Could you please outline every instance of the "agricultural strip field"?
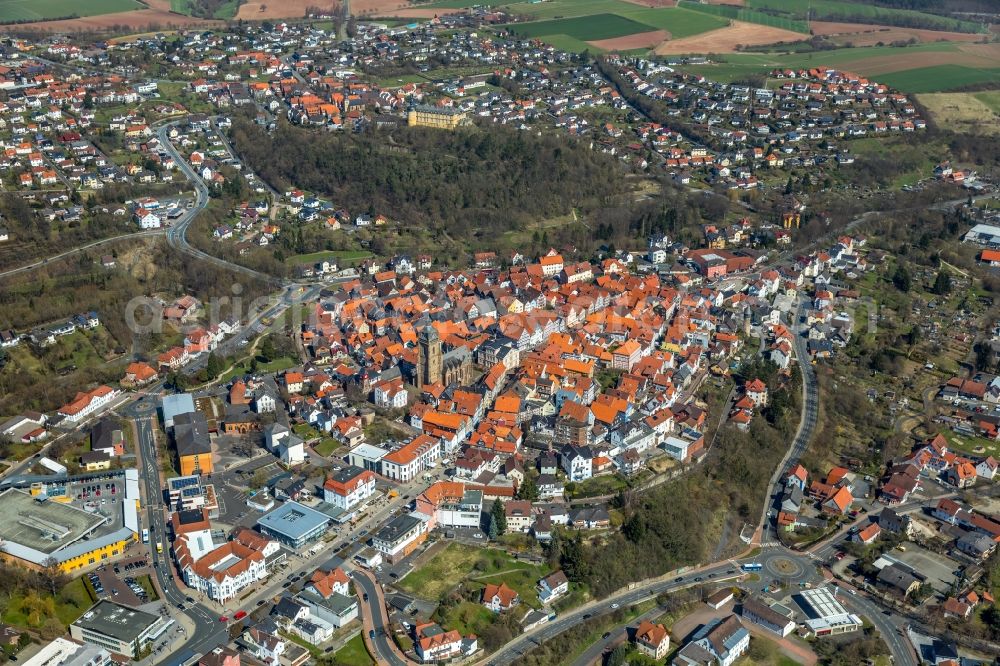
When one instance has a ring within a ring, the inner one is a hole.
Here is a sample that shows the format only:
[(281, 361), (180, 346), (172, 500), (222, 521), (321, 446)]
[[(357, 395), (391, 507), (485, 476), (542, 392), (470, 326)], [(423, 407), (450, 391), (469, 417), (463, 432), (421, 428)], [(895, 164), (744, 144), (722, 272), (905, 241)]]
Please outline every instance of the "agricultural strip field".
[(597, 15), (509, 25), (509, 29), (524, 37), (542, 37), (556, 34), (565, 35), (581, 40), (597, 40), (608, 39), (638, 33), (649, 32), (651, 27), (613, 14), (597, 14)]
[(720, 56), (716, 64), (690, 67), (686, 69), (724, 82), (755, 74), (764, 74), (775, 68), (800, 68), (833, 67), (861, 74), (897, 87), (906, 92), (940, 92), (972, 84), (1000, 82), (1000, 44), (978, 44), (936, 42), (907, 47), (872, 47), (839, 49), (817, 53), (760, 54), (736, 53)]
[[(653, 8), (617, 0), (554, 0), (546, 3), (517, 3), (504, 5), (504, 9), (514, 15), (537, 17), (541, 20), (507, 25), (509, 29), (522, 36), (537, 38), (558, 48), (569, 51), (598, 50), (642, 50), (654, 47), (664, 40), (685, 38), (725, 27), (727, 20), (706, 14), (673, 7)], [(444, 0), (434, 4), (444, 9), (444, 3), (455, 5), (464, 0)]]
[(145, 6), (134, 0), (88, 0), (84, 2), (79, 0), (0, 0), (0, 23), (23, 22), (35, 21), (74, 16), (90, 16), (145, 9)]
[(545, 19), (564, 18), (602, 14), (612, 14), (644, 24), (651, 30), (666, 30), (675, 38), (690, 36), (725, 26), (725, 19), (702, 13), (674, 7), (662, 8), (651, 8), (619, 0), (553, 0), (545, 3), (513, 3), (504, 5), (504, 10), (512, 14), (530, 16), (541, 20)]
[(777, 16), (752, 9), (736, 7), (727, 5), (705, 5), (688, 0), (679, 0), (678, 7), (725, 18), (763, 25), (804, 34), (809, 34), (809, 27), (808, 22), (790, 17)]
[(940, 30), (976, 33), (984, 31), (981, 24), (971, 21), (960, 20), (913, 10), (874, 6), (863, 2), (842, 2), (838, 0), (811, 0), (807, 3), (800, 0), (747, 0), (750, 8), (782, 13), (793, 19), (805, 19), (808, 11), (811, 20), (841, 21), (846, 18), (863, 19), (866, 23), (917, 26)]

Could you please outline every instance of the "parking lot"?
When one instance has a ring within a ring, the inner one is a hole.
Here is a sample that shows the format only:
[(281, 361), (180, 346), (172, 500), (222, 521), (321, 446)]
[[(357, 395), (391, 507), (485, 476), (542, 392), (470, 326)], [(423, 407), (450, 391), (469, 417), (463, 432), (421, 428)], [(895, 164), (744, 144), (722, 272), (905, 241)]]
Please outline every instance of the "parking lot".
[(97, 570), (88, 574), (88, 578), (97, 596), (127, 605), (138, 606), (152, 601), (137, 580), (142, 576), (148, 575), (151, 571), (146, 556), (130, 558), (112, 565), (104, 565)]
[(914, 569), (927, 577), (927, 581), (938, 593), (947, 593), (956, 579), (954, 572), (958, 567), (958, 563), (946, 557), (922, 548), (915, 544), (907, 544), (905, 552), (896, 549), (887, 554)]

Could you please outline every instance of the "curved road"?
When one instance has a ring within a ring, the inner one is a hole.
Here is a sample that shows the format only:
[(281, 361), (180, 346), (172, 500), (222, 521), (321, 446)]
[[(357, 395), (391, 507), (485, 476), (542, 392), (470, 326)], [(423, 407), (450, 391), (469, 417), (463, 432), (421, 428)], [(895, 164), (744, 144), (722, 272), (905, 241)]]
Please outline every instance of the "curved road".
[(180, 220), (167, 230), (167, 239), (170, 246), (200, 259), (266, 282), (276, 283), (285, 286), (288, 282), (237, 264), (232, 263), (193, 247), (188, 241), (186, 235), (188, 227), (197, 215), (208, 206), (209, 190), (199, 175), (191, 168), (186, 159), (179, 154), (167, 135), (168, 130), (183, 121), (176, 120), (161, 126), (155, 131), (162, 146), (174, 159), (183, 174), (194, 185), (196, 196), (195, 206), (184, 215)]
[[(777, 518), (777, 508), (780, 504), (782, 478), (788, 471), (790, 467), (796, 464), (808, 445), (814, 433), (817, 422), (819, 404), (818, 385), (807, 347), (807, 342), (804, 334), (807, 328), (803, 322), (806, 312), (805, 302), (800, 298), (795, 313), (795, 319), (790, 328), (793, 334), (793, 350), (802, 378), (802, 408), (799, 425), (791, 447), (777, 467), (769, 483), (769, 494), (764, 506), (756, 534), (760, 534), (757, 543), (764, 544), (777, 540), (776, 522)], [(774, 521), (768, 520), (768, 514), (773, 510)]]

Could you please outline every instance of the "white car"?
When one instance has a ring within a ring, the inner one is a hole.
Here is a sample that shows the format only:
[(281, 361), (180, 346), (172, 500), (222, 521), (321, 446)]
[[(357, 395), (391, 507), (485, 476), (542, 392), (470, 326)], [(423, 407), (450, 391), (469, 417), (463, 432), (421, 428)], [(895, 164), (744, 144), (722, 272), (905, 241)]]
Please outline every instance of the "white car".
[(617, 609), (619, 608), (619, 604), (617, 603), (612, 603), (611, 606), (612, 609)]
[(478, 532), (473, 535), (473, 538), (479, 539), (483, 538), (483, 534)]

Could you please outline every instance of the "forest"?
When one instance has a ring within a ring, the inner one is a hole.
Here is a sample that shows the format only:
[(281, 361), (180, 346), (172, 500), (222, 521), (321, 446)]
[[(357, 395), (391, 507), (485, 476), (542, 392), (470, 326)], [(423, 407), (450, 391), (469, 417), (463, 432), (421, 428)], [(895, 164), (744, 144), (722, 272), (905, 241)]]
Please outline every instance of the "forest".
[(403, 127), (390, 132), (371, 128), (358, 134), (340, 133), (323, 134), (282, 124), (271, 136), (250, 121), (238, 120), (233, 123), (232, 136), (234, 145), (254, 171), (280, 190), (295, 186), (330, 198), (335, 206), (345, 208), (353, 215), (362, 213), (381, 214), (406, 224), (418, 224), (455, 237), (467, 237), (477, 230), (520, 229), (531, 221), (569, 214), (574, 210), (584, 213), (621, 198), (626, 193), (618, 160), (591, 150), (586, 143), (553, 136), (537, 136), (502, 127), (483, 132), (474, 128), (452, 132)]

